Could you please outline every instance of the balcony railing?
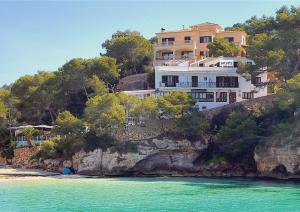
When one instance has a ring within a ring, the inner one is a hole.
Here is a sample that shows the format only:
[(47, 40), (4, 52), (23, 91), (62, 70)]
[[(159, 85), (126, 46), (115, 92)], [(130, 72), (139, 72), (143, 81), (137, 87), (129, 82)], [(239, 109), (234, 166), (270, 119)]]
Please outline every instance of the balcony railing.
[(188, 87), (203, 88), (216, 88), (216, 82), (200, 82), (196, 83), (190, 82), (180, 82), (179, 85), (181, 87), (188, 88), (186, 87), (190, 88)]
[(187, 40), (183, 41), (167, 41), (156, 43), (156, 46), (159, 47), (169, 46), (173, 46), (177, 45), (175, 46), (184, 45), (192, 45), (193, 43), (193, 41), (191, 40)]
[(187, 88), (237, 88), (239, 87), (239, 83), (232, 84), (228, 83), (224, 83), (208, 82), (200, 82), (196, 83), (190, 82), (186, 82), (172, 83), (168, 84), (161, 82), (160, 83), (160, 87), (170, 87)]
[(184, 56), (174, 57), (176, 58), (170, 57), (156, 57), (155, 60), (194, 60), (194, 56), (188, 56), (182, 55)]
[(163, 87), (171, 87), (188, 88), (216, 88), (216, 82), (200, 82), (196, 83), (188, 82), (183, 82), (168, 84), (160, 82), (160, 86)]
[(239, 83), (238, 82), (236, 83), (228, 83), (221, 82), (217, 83), (216, 87), (221, 88), (238, 88), (239, 87)]

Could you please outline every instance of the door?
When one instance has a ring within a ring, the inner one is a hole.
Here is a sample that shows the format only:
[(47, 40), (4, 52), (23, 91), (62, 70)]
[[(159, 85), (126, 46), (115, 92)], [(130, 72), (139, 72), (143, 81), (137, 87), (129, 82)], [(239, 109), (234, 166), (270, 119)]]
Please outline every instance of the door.
[(192, 87), (198, 87), (198, 76), (192, 76)]
[(237, 102), (236, 101), (236, 92), (230, 92), (229, 95), (229, 104)]

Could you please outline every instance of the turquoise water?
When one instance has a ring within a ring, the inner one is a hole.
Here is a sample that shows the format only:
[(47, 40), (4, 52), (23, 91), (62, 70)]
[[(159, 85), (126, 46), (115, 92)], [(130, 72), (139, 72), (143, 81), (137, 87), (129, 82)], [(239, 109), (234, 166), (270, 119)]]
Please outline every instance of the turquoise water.
[(294, 184), (283, 184), (259, 181), (241, 180), (197, 179), (183, 178), (114, 178), (110, 179), (44, 179), (0, 180), (0, 211), (58, 211), (157, 211), (261, 211), (270, 211), (274, 212), (279, 211), (284, 211), (289, 212), (296, 211), (300, 211), (300, 185)]

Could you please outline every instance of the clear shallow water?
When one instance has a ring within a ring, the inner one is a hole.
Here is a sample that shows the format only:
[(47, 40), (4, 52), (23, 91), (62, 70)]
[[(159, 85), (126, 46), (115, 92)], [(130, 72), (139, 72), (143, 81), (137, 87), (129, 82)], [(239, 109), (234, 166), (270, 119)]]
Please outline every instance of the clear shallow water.
[(182, 178), (115, 178), (111, 179), (36, 179), (14, 180), (0, 180), (0, 211), (58, 211), (157, 211), (261, 211), (285, 211), (290, 212), (295, 211), (300, 212), (300, 185), (290, 184), (283, 184), (267, 182), (243, 180), (196, 179)]

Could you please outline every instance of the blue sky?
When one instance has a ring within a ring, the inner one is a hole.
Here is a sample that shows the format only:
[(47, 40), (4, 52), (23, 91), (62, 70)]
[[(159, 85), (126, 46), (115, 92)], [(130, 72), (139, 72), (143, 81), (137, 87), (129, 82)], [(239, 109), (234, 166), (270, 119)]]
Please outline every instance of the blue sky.
[(173, 1), (169, 0), (163, 1), (156, 0), (152, 1), (115, 0), (107, 1), (31, 1), (0, 1), (0, 85), (12, 83), (21, 76), (27, 74), (33, 74), (40, 70), (55, 71), (68, 60), (79, 57), (84, 58), (97, 57), (102, 50), (100, 44), (110, 37), (116, 30), (136, 30), (140, 32), (147, 38), (151, 38), (163, 27), (167, 29), (180, 29), (183, 24), (187, 27), (194, 24), (205, 22), (214, 22), (226, 27), (238, 22), (243, 22), (252, 16), (273, 15), (277, 9), (284, 5), (300, 5), (298, 0), (285, 1), (277, 0), (213, 1)]

